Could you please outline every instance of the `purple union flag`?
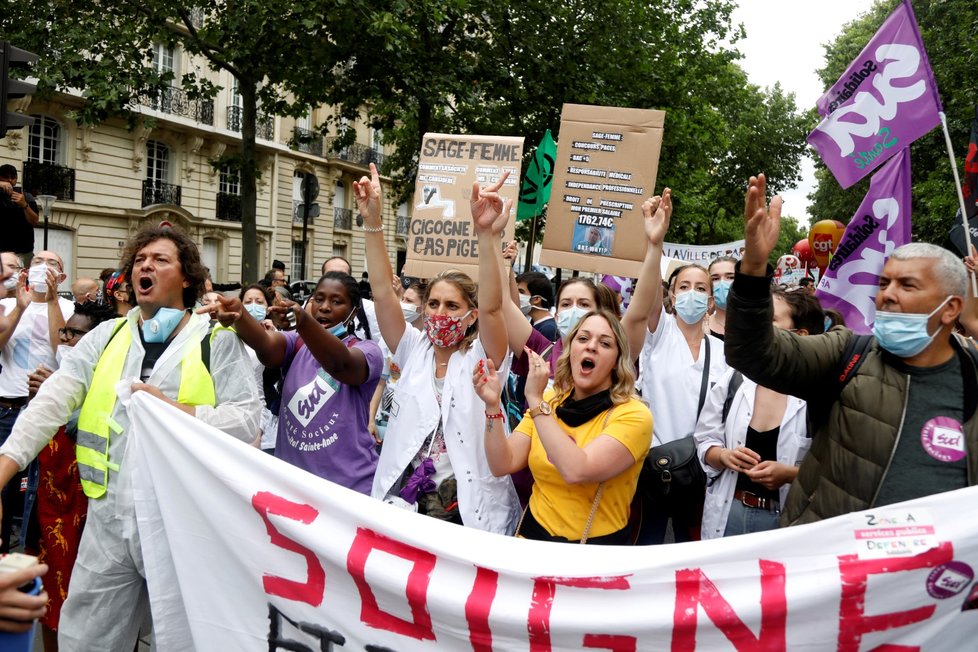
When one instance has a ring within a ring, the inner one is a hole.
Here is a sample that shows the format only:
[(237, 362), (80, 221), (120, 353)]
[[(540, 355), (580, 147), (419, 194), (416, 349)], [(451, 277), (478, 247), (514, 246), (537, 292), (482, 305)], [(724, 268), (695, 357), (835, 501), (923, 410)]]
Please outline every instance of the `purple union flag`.
[(807, 139), (843, 188), (848, 188), (898, 152), (939, 124), (942, 109), (939, 95), (910, 3), (904, 0), (888, 18), (842, 76), (815, 104), (823, 119)]
[(857, 333), (870, 334), (875, 316), (875, 298), (878, 292), (879, 276), (886, 260), (895, 248), (910, 242), (911, 230), (910, 214), (911, 206), (910, 161), (908, 149), (902, 149), (872, 178), (869, 191), (849, 223), (816, 291), (816, 295), (825, 309), (834, 308), (842, 314), (848, 327)]

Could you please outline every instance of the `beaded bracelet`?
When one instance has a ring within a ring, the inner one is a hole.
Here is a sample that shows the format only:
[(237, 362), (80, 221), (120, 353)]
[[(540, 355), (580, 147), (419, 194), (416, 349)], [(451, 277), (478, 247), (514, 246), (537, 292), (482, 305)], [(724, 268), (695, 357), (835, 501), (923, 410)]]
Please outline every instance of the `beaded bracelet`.
[(378, 233), (384, 231), (383, 225), (376, 227), (369, 227), (365, 224), (361, 227), (364, 232), (373, 233)]
[(485, 414), (487, 420), (495, 420), (493, 419), (503, 420), (505, 416), (503, 412), (501, 412), (494, 414), (489, 414), (487, 411)]

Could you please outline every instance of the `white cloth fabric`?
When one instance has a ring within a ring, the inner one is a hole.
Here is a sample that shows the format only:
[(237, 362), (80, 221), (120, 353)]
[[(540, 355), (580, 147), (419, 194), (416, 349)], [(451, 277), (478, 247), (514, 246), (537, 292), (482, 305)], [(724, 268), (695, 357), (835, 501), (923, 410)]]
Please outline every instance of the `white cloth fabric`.
[[(28, 393), (28, 375), (36, 370), (42, 364), (52, 370), (56, 370), (58, 366), (54, 351), (51, 347), (48, 314), (48, 306), (46, 302), (31, 302), (24, 310), (9, 340), (0, 352), (0, 397), (26, 397)], [(72, 302), (59, 298), (58, 303), (65, 321), (73, 315), (74, 307)], [(0, 306), (8, 315), (16, 308), (16, 298), (0, 299)]]
[[(484, 446), (485, 405), (473, 389), (471, 375), (478, 361), (487, 357), (478, 339), (467, 351), (454, 352), (448, 364), (440, 410), (433, 390), (434, 348), (423, 332), (410, 327), (405, 330), (392, 360), (402, 371), (394, 393), (389, 421), (372, 489), (372, 496), (382, 500), (387, 498), (427, 437), (437, 426), (440, 414), (443, 419), (446, 446), (457, 481), (459, 509), (464, 525), (507, 535), (514, 531), (520, 514), (517, 494), (509, 476), (495, 478), (489, 469)], [(498, 373), (503, 377), (508, 373), (508, 364), (504, 363)]]
[[(138, 629), (148, 604), (131, 491), (131, 466), (125, 458), (129, 417), (121, 401), (117, 401), (111, 416), (122, 428), (121, 434), (110, 437), (109, 461), (121, 464), (118, 474), (111, 473), (105, 497), (89, 501), (88, 518), (75, 568), (85, 569), (73, 576), (70, 593), (61, 615), (59, 638), (61, 650), (107, 649), (125, 650), (134, 623)], [(96, 365), (116, 326), (116, 319), (102, 323), (78, 343), (63, 362), (63, 367), (47, 379), (34, 399), (20, 415), (11, 435), (0, 451), (24, 468), (41, 450), (73, 411), (80, 408), (88, 391)], [(224, 329), (215, 336), (210, 349), (210, 373), (213, 379), (217, 406), (197, 406), (197, 418), (246, 443), (253, 441), (257, 431), (260, 406), (254, 383), (254, 375), (242, 343), (233, 332)], [(194, 314), (158, 360), (147, 382), (176, 400), (181, 379), (181, 361), (186, 347), (203, 338), (208, 331), (209, 319)], [(120, 376), (138, 378), (144, 354), (138, 330), (138, 307), (126, 316), (133, 340)]]
[[(723, 537), (736, 487), (738, 473), (730, 469), (718, 470), (704, 462), (706, 453), (711, 447), (736, 448), (745, 444), (747, 429), (752, 417), (757, 384), (745, 377), (733, 397), (725, 424), (721, 419), (731, 380), (735, 372), (731, 368), (717, 383), (709, 393), (694, 434), (696, 440), (698, 457), (710, 481), (705, 498), (700, 538), (706, 539)], [(807, 431), (807, 404), (799, 398), (789, 396), (780, 427), (777, 446), (777, 462), (787, 465), (798, 465), (812, 444)], [(780, 502), (784, 504), (790, 487), (790, 483), (780, 486)]]
[(698, 359), (694, 360), (684, 336), (676, 322), (676, 317), (662, 310), (656, 331), (652, 333), (647, 331), (640, 359), (641, 370), (640, 381), (642, 396), (653, 414), (653, 446), (670, 442), (692, 434), (696, 425), (698, 404), (705, 362), (707, 344), (711, 347), (708, 382), (710, 386), (714, 385), (728, 369), (725, 359), (722, 341), (708, 334), (701, 344)]

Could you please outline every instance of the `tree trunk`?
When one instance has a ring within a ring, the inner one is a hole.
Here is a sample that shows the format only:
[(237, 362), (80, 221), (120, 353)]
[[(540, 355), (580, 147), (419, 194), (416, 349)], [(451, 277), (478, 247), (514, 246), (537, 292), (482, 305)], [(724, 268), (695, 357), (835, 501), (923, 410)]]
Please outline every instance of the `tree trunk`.
[(256, 145), (257, 102), (256, 87), (254, 82), (239, 79), (239, 88), (242, 104), (241, 134), (242, 138), (242, 150), (240, 180), (241, 199), (242, 253), (241, 284), (246, 286), (257, 281), (261, 273), (258, 269), (257, 248), (257, 176), (259, 172), (257, 164)]

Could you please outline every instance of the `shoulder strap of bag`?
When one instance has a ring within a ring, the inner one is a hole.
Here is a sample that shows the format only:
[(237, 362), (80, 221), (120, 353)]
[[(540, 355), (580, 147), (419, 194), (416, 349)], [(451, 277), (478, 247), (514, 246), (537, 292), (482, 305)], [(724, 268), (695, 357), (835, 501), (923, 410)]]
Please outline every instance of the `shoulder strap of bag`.
[[(827, 417), (829, 408), (840, 396), (846, 386), (856, 374), (864, 361), (873, 341), (873, 335), (861, 335), (853, 333), (841, 357), (830, 381), (829, 390), (818, 404), (818, 409), (814, 410), (811, 402), (809, 402), (806, 419), (807, 435), (810, 439), (815, 431)], [(813, 418), (813, 411), (822, 416), (818, 419)]]
[[(599, 485), (592, 503), (590, 512), (584, 528), (580, 544), (586, 544), (591, 526), (597, 510), (603, 490), (604, 484), (603, 480)], [(608, 411), (603, 422), (602, 429), (606, 427), (616, 406), (612, 406)]]
[(708, 335), (702, 339), (705, 348), (705, 352), (704, 365), (699, 396), (697, 412), (697, 420), (704, 406), (709, 386), (709, 381), (711, 354), (711, 349)]
[(723, 406), (721, 422), (725, 423), (729, 414), (735, 395), (743, 382), (743, 374), (740, 372), (735, 370), (731, 377), (728, 387), (727, 395)]

